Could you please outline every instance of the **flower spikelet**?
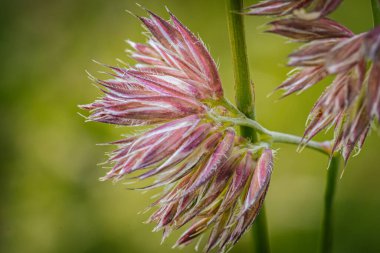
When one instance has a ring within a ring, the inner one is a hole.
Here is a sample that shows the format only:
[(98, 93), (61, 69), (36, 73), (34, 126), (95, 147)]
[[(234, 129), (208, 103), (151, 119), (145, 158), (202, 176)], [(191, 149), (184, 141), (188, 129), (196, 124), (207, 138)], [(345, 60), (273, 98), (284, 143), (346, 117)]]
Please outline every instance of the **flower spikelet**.
[(380, 55), (379, 51), (380, 39), (380, 26), (366, 33), (356, 34), (337, 22), (326, 17), (340, 5), (341, 0), (265, 0), (249, 7), (248, 14), (257, 15), (272, 15), (280, 18), (269, 23), (268, 32), (280, 35), (297, 42), (304, 42), (305, 44), (289, 56), (288, 65), (295, 68), (291, 76), (282, 83), (277, 89), (284, 90), (283, 97), (306, 90), (328, 77), (333, 75), (334, 79), (316, 102), (309, 115), (303, 140), (305, 144), (324, 129), (334, 128), (334, 139), (331, 153), (340, 150), (346, 162), (355, 149), (360, 150), (370, 129), (371, 123), (375, 120), (379, 121), (380, 111)]
[(352, 36), (353, 34), (349, 29), (338, 23), (332, 20), (327, 18), (323, 18), (316, 20), (303, 20), (295, 17), (291, 17), (273, 21), (268, 24), (270, 27), (266, 32), (274, 33), (291, 39), (295, 41), (307, 42), (311, 41), (334, 38), (347, 38)]
[(282, 16), (290, 14), (293, 14), (302, 19), (317, 19), (327, 15), (334, 11), (340, 4), (343, 0), (265, 0), (260, 2), (249, 7), (247, 14), (252, 15), (267, 15)]
[(146, 190), (163, 187), (163, 191), (150, 207), (156, 209), (147, 221), (156, 224), (155, 231), (163, 230), (163, 240), (173, 231), (187, 225), (189, 227), (178, 240), (175, 246), (187, 245), (201, 234), (208, 234), (208, 240), (205, 246), (205, 252), (216, 248), (220, 253), (228, 250), (252, 224), (259, 211), (268, 189), (272, 168), (273, 155), (268, 146), (260, 143), (253, 144), (236, 134), (235, 125), (216, 121), (214, 116), (236, 116), (239, 112), (233, 110), (223, 97), (223, 91), (216, 65), (205, 45), (171, 14), (169, 22), (149, 11), (150, 17), (139, 17), (148, 32), (148, 41), (144, 43), (128, 42), (131, 47), (128, 54), (139, 63), (131, 67), (109, 67), (111, 78), (107, 80), (92, 78), (101, 88), (104, 96), (90, 104), (81, 107), (91, 112), (87, 120), (127, 126), (144, 125), (151, 128), (145, 132), (113, 142), (118, 148), (110, 153), (108, 162), (113, 167), (101, 180), (147, 180), (147, 186), (132, 188)]
[[(330, 19), (331, 27), (324, 30), (318, 29), (322, 33), (318, 36), (313, 32), (315, 28), (308, 24), (312, 22), (318, 23), (325, 22), (325, 18), (313, 21), (305, 21), (301, 30), (293, 30), (295, 34), (286, 34), (278, 30), (275, 22), (273, 30), (277, 33), (293, 39), (306, 41), (305, 45), (289, 55), (288, 65), (296, 68), (295, 72), (277, 88), (285, 91), (284, 97), (296, 92), (301, 92), (313, 86), (328, 76), (335, 75), (334, 79), (317, 101), (310, 114), (304, 136), (304, 142), (310, 141), (317, 133), (332, 126), (335, 130), (335, 137), (332, 152), (340, 150), (346, 162), (356, 147), (360, 150), (369, 131), (371, 123), (375, 119), (379, 120), (380, 82), (379, 72), (380, 68), (380, 58), (379, 51), (380, 31), (379, 27), (365, 33), (355, 34)], [(299, 27), (297, 23), (293, 23), (288, 20), (287, 27), (289, 31), (294, 27)], [(278, 22), (285, 22), (284, 19)]]

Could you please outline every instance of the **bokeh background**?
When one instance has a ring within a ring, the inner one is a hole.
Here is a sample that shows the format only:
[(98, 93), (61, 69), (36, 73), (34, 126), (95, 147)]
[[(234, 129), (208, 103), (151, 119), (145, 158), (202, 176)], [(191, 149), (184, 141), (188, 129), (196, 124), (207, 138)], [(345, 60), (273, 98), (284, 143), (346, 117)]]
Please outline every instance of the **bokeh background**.
[[(62, 252), (81, 253), (126, 252), (131, 253), (154, 252), (193, 252), (192, 246), (181, 251), (171, 249), (175, 235), (159, 247), (161, 234), (151, 232), (152, 226), (142, 224), (148, 215), (137, 215), (150, 202), (149, 195), (126, 190), (124, 185), (97, 181), (106, 171), (96, 164), (104, 160), (104, 152), (112, 148), (94, 144), (115, 140), (127, 130), (97, 123), (85, 123), (76, 105), (90, 102), (101, 94), (88, 80), (85, 70), (95, 73), (102, 68), (93, 63), (92, 59), (115, 65), (117, 58), (130, 62), (124, 52), (126, 38), (137, 41), (144, 41), (139, 22), (124, 10), (130, 10), (139, 14), (144, 14), (134, 1), (76, 0), (6, 0), (0, 2), (0, 157), (1, 161), (0, 188), (0, 253), (39, 253)], [(323, 155), (307, 150), (296, 154), (294, 146), (279, 145), (272, 182), (266, 202), (272, 252), (317, 252), (321, 224), (327, 160)], [(380, 252), (380, 179), (379, 161), (380, 140), (377, 132), (373, 131), (360, 154), (349, 161), (343, 177), (339, 182), (335, 208), (335, 239), (334, 252)], [(302, 134), (306, 117), (314, 102), (326, 85), (320, 84), (301, 95), (278, 101), (276, 96), (266, 97), (286, 76), (285, 56), (296, 47), (277, 36), (263, 33), (268, 18), (246, 17), (246, 28), (250, 66), (257, 93), (257, 117), (262, 124), (274, 130)], [(224, 2), (220, 0), (154, 0), (138, 0), (139, 3), (167, 18), (164, 6), (169, 7), (190, 29), (201, 36), (220, 65), (220, 72), (227, 96), (233, 100), (233, 77)], [(358, 34), (371, 28), (370, 1), (346, 0), (333, 16)], [(248, 232), (231, 252), (251, 252), (251, 236)], [(255, 2), (246, 0), (246, 6)], [(318, 139), (330, 138), (329, 134)]]

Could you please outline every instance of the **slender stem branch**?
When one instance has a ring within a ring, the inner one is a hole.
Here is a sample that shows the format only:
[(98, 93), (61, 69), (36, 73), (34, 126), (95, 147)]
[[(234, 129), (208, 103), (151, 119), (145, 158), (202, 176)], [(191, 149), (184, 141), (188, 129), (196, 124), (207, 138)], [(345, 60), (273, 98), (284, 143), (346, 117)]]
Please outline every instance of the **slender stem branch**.
[(339, 168), (339, 154), (332, 157), (329, 165), (327, 175), (327, 181), (325, 193), (325, 199), (324, 214), (322, 226), (322, 231), (321, 246), (320, 253), (328, 253), (332, 252), (333, 240), (333, 202), (336, 190), (336, 186)]
[(375, 28), (377, 26), (380, 25), (380, 0), (371, 0), (372, 8), (372, 10), (373, 22)]
[(283, 143), (299, 145), (300, 149), (298, 150), (302, 150), (303, 146), (320, 152), (326, 154), (330, 154), (331, 152), (331, 142), (329, 141), (320, 142), (309, 140), (311, 141), (305, 142), (305, 141), (302, 137), (294, 135), (278, 132), (272, 131), (268, 132), (271, 133), (268, 135), (272, 136), (273, 142), (278, 143)]
[[(243, 17), (241, 14), (243, 7), (243, 0), (226, 0), (228, 24), (233, 59), (235, 83), (236, 99), (236, 104), (239, 110), (246, 116), (251, 119), (255, 119), (254, 94), (254, 87), (251, 85), (246, 48)], [(264, 253), (268, 253), (270, 252), (268, 235), (266, 225), (265, 209), (262, 208), (258, 217), (256, 217), (254, 227), (255, 227), (253, 236), (256, 252)], [(255, 129), (250, 127), (242, 126), (241, 131), (242, 136), (249, 138), (253, 142), (257, 142), (257, 135)]]
[(283, 143), (299, 145), (303, 145), (308, 148), (310, 148), (325, 154), (331, 154), (331, 142), (329, 141), (322, 142), (312, 141), (304, 142), (303, 138), (299, 136), (273, 131), (267, 129), (261, 125), (256, 121), (248, 118), (242, 115), (239, 115), (239, 118), (233, 118), (213, 115), (209, 114), (214, 120), (221, 122), (229, 122), (237, 125), (249, 127), (254, 129), (258, 132), (269, 136), (273, 142), (278, 143)]

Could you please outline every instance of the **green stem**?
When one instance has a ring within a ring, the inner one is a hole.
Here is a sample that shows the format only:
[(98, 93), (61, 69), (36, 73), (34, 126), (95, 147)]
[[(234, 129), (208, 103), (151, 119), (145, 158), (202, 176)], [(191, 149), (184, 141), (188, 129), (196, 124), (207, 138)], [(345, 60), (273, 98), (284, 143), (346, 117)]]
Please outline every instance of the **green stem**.
[(377, 26), (380, 25), (380, 1), (378, 0), (371, 0), (372, 8), (372, 10), (373, 22), (375, 28)]
[(332, 157), (329, 165), (327, 175), (327, 181), (325, 193), (325, 199), (324, 214), (322, 228), (321, 249), (320, 253), (328, 253), (332, 252), (333, 240), (333, 205), (334, 197), (336, 190), (336, 186), (339, 168), (339, 154)]
[(252, 228), (252, 232), (254, 243), (255, 252), (260, 253), (269, 253), (270, 251), (269, 244), (268, 231), (266, 218), (265, 205), (263, 204), (261, 208), (259, 216), (256, 219), (253, 227)]
[[(227, 13), (229, 34), (230, 34), (230, 41), (232, 52), (233, 63), (235, 83), (236, 101), (237, 109), (249, 118), (253, 119), (255, 118), (254, 99), (254, 93), (253, 86), (251, 85), (247, 54), (244, 27), (243, 16), (240, 14), (243, 7), (243, 0), (226, 0)], [(247, 127), (241, 127), (241, 135), (248, 138), (253, 142), (257, 141), (257, 137), (254, 129)]]
[(254, 120), (248, 118), (243, 115), (239, 115), (239, 118), (233, 118), (220, 116), (209, 114), (212, 119), (218, 122), (228, 122), (237, 125), (249, 127), (256, 130), (256, 132), (269, 136), (272, 142), (277, 143), (282, 143), (300, 145), (323, 153), (329, 155), (331, 152), (331, 141), (326, 141), (322, 142), (312, 141), (305, 142), (302, 137), (285, 133), (278, 132), (269, 130), (264, 127)]
[[(230, 37), (230, 43), (232, 48), (232, 52), (234, 72), (236, 97), (236, 104), (239, 110), (250, 119), (255, 119), (254, 96), (254, 89), (252, 84), (251, 86), (246, 47), (243, 17), (241, 14), (243, 7), (243, 0), (226, 0), (228, 26)], [(267, 228), (261, 224), (266, 224), (265, 210), (263, 207), (258, 217), (256, 218), (254, 227), (257, 226), (254, 232), (254, 241), (257, 252), (269, 253), (269, 242)], [(248, 138), (253, 142), (257, 142), (257, 135), (255, 129), (244, 126), (240, 128), (242, 136)]]

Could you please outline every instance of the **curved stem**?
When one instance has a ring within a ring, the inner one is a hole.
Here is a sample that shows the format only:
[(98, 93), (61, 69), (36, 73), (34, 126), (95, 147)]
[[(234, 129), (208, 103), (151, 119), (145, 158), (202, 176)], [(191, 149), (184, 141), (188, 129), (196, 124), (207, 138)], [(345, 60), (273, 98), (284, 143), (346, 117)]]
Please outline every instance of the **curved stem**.
[(299, 150), (302, 150), (303, 146), (320, 152), (324, 154), (330, 154), (331, 152), (331, 142), (329, 141), (320, 142), (309, 140), (311, 141), (305, 142), (305, 141), (302, 137), (294, 135), (278, 132), (272, 131), (271, 130), (269, 135), (270, 135), (275, 143), (283, 143), (299, 145)]
[(380, 25), (380, 0), (371, 0), (372, 10), (373, 22), (375, 28), (377, 26)]
[(271, 139), (272, 142), (279, 143), (285, 143), (290, 144), (301, 145), (305, 147), (310, 148), (328, 155), (331, 153), (331, 142), (329, 141), (322, 142), (312, 141), (305, 142), (302, 137), (285, 133), (278, 132), (269, 130), (264, 127), (254, 120), (248, 118), (242, 115), (238, 118), (233, 118), (220, 116), (209, 114), (214, 120), (221, 122), (228, 122), (232, 123), (236, 125), (244, 126), (253, 128), (258, 132), (262, 134), (268, 135)]
[(332, 252), (333, 232), (333, 203), (334, 197), (336, 190), (336, 184), (338, 175), (339, 167), (339, 156), (335, 154), (332, 158), (329, 165), (327, 175), (327, 181), (325, 193), (325, 199), (324, 214), (322, 226), (322, 231), (321, 246), (320, 253), (328, 253)]
[[(242, 12), (243, 6), (243, 0), (226, 0), (227, 15), (230, 38), (230, 42), (232, 49), (235, 82), (236, 100), (236, 104), (239, 110), (247, 117), (251, 119), (255, 119), (254, 98), (254, 89), (252, 84), (251, 86), (246, 47), (243, 16), (238, 14)], [(253, 236), (257, 252), (269, 253), (269, 241), (266, 227), (261, 226), (260, 224), (266, 224), (265, 209), (262, 208), (257, 218), (256, 216), (254, 227), (255, 227)], [(257, 142), (257, 135), (255, 129), (251, 127), (243, 126), (241, 128), (241, 135), (249, 139), (253, 142)]]

